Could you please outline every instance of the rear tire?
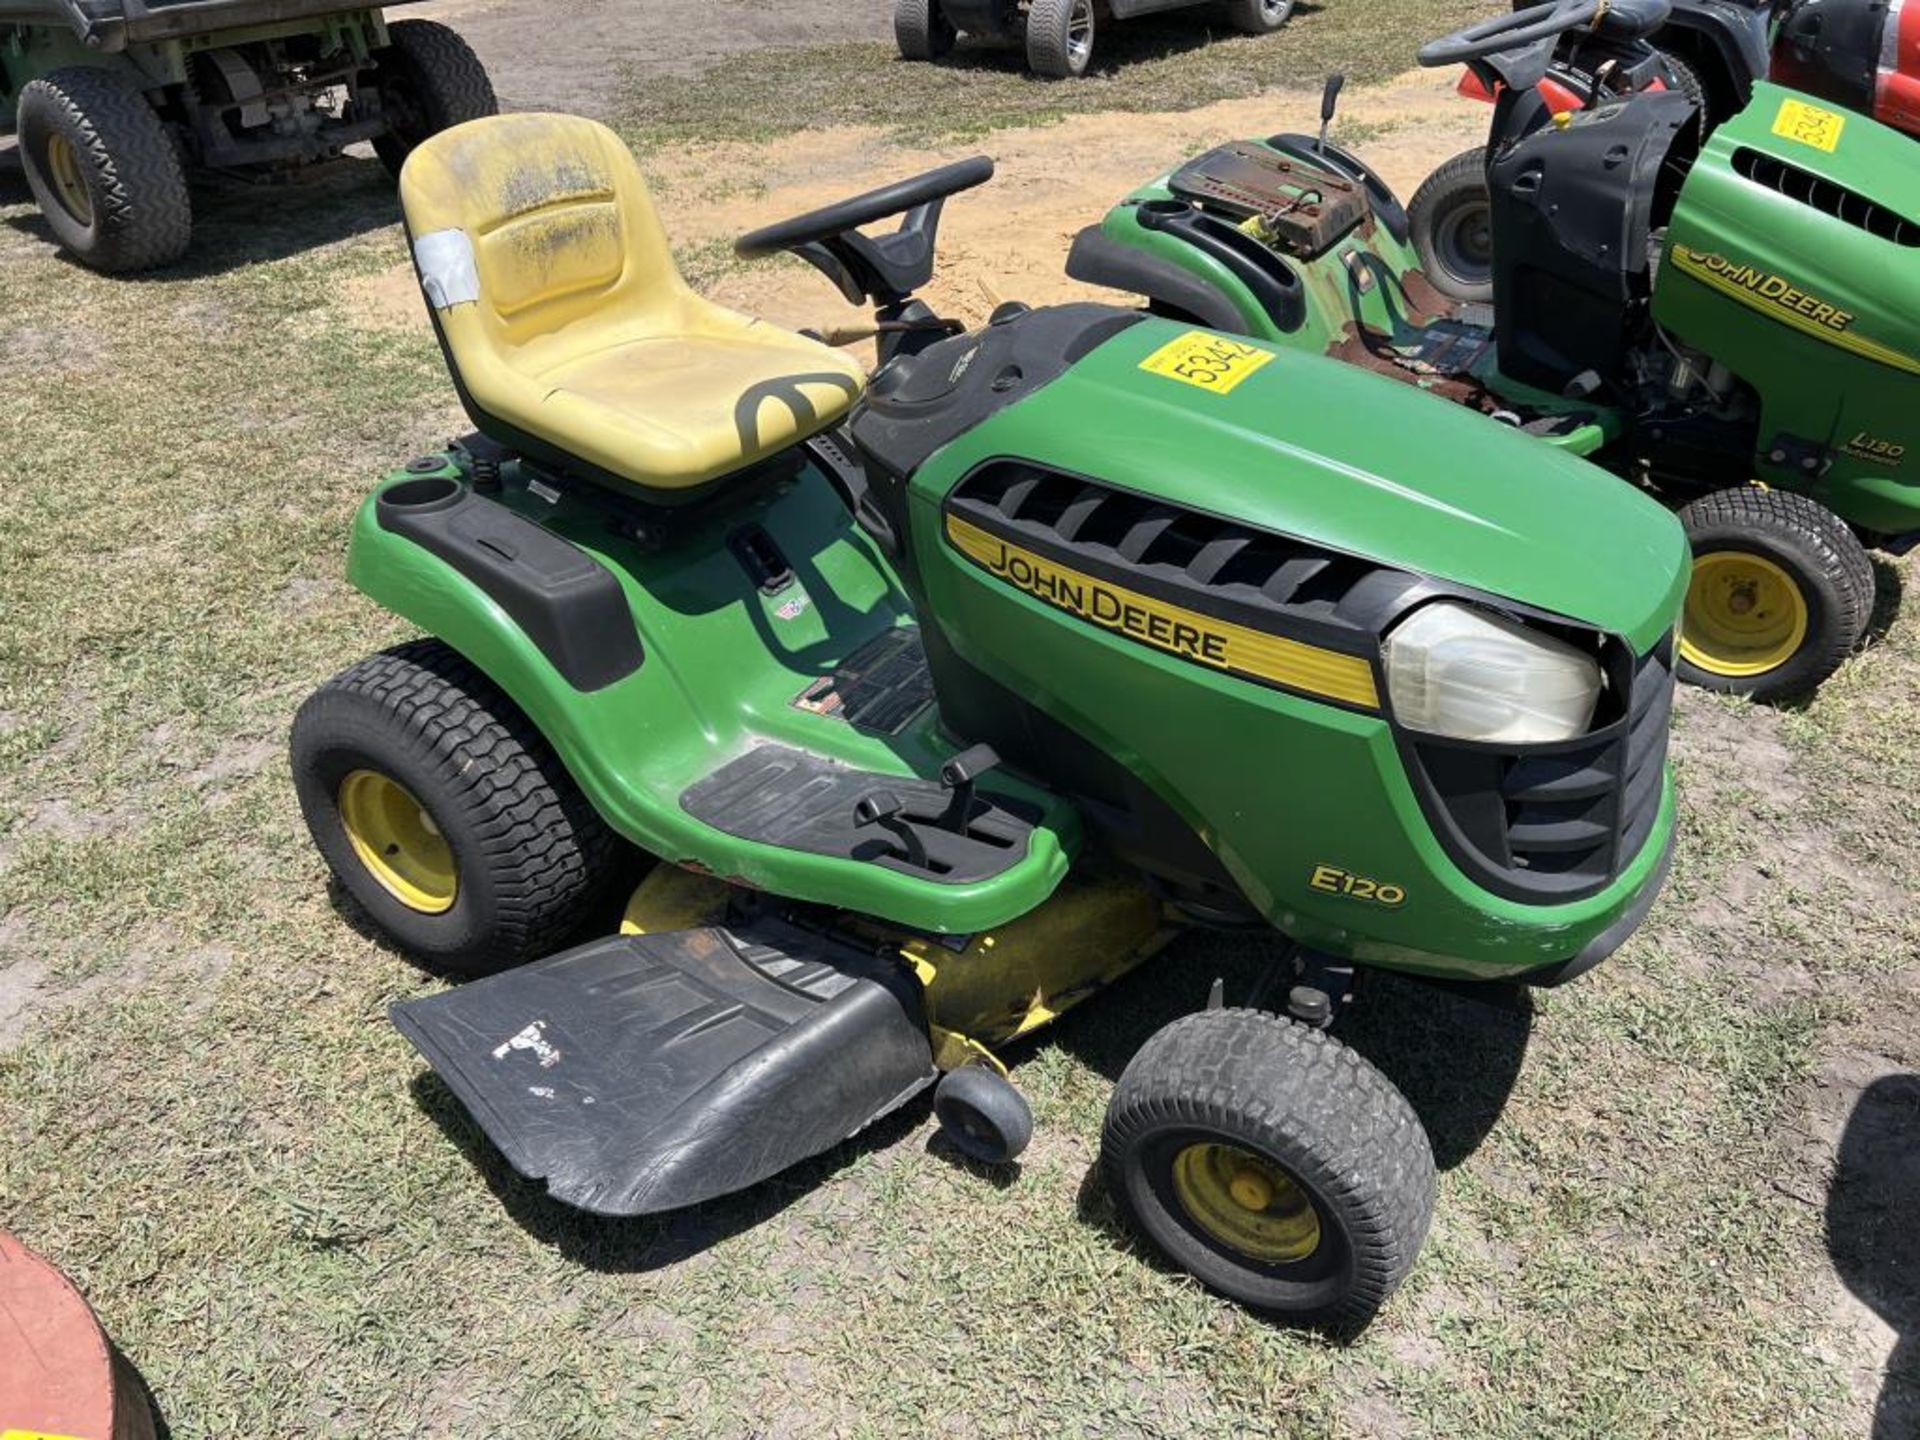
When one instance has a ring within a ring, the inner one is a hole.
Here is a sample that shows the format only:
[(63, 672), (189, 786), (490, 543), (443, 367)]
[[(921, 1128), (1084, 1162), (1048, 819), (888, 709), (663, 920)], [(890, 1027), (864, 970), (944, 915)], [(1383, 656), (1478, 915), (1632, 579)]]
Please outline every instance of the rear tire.
[(1210, 1010), (1184, 1016), (1156, 1033), (1126, 1067), (1110, 1103), (1101, 1144), (1105, 1182), (1124, 1220), (1183, 1270), (1242, 1304), (1292, 1323), (1350, 1330), (1364, 1324), (1404, 1281), (1431, 1225), (1436, 1172), (1429, 1140), (1415, 1112), (1396, 1088), (1362, 1057), (1323, 1033), (1271, 1014), (1246, 1010)]
[(1054, 78), (1077, 78), (1084, 75), (1090, 66), (1096, 28), (1095, 0), (1031, 0), (1026, 19), (1026, 50), (1029, 67), (1034, 74)]
[(951, 52), (957, 38), (957, 32), (944, 13), (939, 0), (896, 0), (894, 12), (894, 30), (899, 53), (904, 59), (916, 61), (935, 61)]
[(1678, 668), (1679, 678), (1703, 688), (1769, 702), (1791, 698), (1813, 691), (1839, 668), (1863, 635), (1873, 610), (1875, 587), (1871, 562), (1860, 542), (1839, 518), (1810, 498), (1794, 493), (1742, 486), (1708, 494), (1679, 511), (1694, 554), (1694, 575), (1687, 597)]
[(57, 70), (22, 87), (15, 116), (18, 145), (29, 187), (60, 244), (90, 269), (121, 274), (160, 266), (179, 258), (190, 244), (192, 219), (187, 181), (174, 140), (142, 92), (117, 71), (79, 65)]
[(1485, 147), (1477, 147), (1453, 157), (1426, 179), (1416, 192), (1409, 207), (1412, 238), (1428, 281), (1442, 293), (1462, 302), (1490, 303), (1494, 295), (1491, 203), (1486, 174), (1487, 154)]
[(388, 170), (397, 177), (412, 149), (433, 135), (460, 123), (498, 114), (498, 102), (486, 70), (467, 42), (449, 27), (430, 20), (406, 19), (388, 24), (389, 47), (377, 56), (376, 83), (389, 130), (373, 141), (374, 150)]
[(1717, 122), (1704, 81), (1691, 63), (1673, 52), (1662, 50), (1661, 56), (1669, 71), (1669, 88), (1683, 95), (1694, 104), (1698, 113), (1703, 134)]
[[(292, 769), (301, 809), (320, 852), (347, 891), (395, 944), (435, 967), (463, 975), (487, 973), (545, 955), (580, 921), (614, 870), (616, 841), (532, 723), (476, 668), (439, 641), (421, 640), (372, 656), (330, 680), (300, 707), (291, 732)], [(379, 836), (363, 821), (370, 789), (386, 800), (408, 802), (422, 814), (404, 813)]]
[(1246, 34), (1257, 35), (1271, 33), (1283, 27), (1291, 17), (1296, 7), (1297, 0), (1228, 0), (1226, 9), (1229, 22), (1237, 29)]

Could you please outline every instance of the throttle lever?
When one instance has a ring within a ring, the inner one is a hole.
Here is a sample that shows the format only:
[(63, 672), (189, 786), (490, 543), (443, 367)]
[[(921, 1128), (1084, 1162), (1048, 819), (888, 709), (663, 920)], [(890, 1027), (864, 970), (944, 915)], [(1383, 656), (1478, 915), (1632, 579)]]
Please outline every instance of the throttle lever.
[(976, 779), (1000, 765), (1001, 759), (990, 745), (982, 743), (970, 747), (945, 761), (940, 770), (941, 784), (952, 793), (946, 809), (937, 822), (942, 829), (964, 836), (973, 817)]
[(902, 818), (904, 806), (901, 800), (890, 791), (880, 790), (863, 797), (854, 804), (854, 818), (857, 826), (881, 828), (902, 844), (906, 851), (905, 862), (911, 869), (928, 870), (928, 855), (924, 842), (909, 822)]

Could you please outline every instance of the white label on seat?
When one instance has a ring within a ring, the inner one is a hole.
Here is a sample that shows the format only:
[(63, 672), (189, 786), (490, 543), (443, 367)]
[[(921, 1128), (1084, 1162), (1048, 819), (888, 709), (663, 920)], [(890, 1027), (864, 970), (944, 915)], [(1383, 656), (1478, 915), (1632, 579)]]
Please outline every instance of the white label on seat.
[(414, 245), (415, 263), (430, 305), (436, 310), (445, 310), (459, 304), (478, 302), (480, 287), (473, 247), (466, 232), (458, 228), (439, 231), (421, 237)]

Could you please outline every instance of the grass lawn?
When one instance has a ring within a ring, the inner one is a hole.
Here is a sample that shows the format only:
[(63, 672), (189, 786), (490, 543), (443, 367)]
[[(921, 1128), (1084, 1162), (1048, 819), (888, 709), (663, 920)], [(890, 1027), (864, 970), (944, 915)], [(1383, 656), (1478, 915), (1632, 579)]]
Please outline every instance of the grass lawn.
[[(752, 1193), (655, 1222), (594, 1222), (510, 1176), (384, 1018), (387, 1004), (439, 984), (365, 936), (333, 902), (292, 800), (283, 737), (297, 703), (326, 675), (407, 633), (340, 580), (347, 519), (380, 471), (462, 428), (438, 355), (424, 329), (369, 325), (350, 297), (402, 258), (391, 190), (371, 162), (283, 192), (207, 194), (193, 259), (153, 279), (105, 280), (60, 260), (15, 181), (0, 171), (0, 490), (10, 502), (0, 533), (0, 1221), (72, 1273), (158, 1393), (174, 1436), (1103, 1435), (1846, 1437), (1920, 1414), (1913, 1241), (1887, 1239), (1899, 1199), (1872, 1173), (1831, 1194), (1832, 1153), (1871, 1084), (1919, 1071), (1920, 622), (1897, 595), (1912, 569), (1883, 561), (1881, 635), (1812, 705), (1778, 712), (1685, 695), (1675, 744), (1687, 811), (1675, 878), (1643, 933), (1612, 963), (1571, 989), (1488, 1005), (1383, 981), (1349, 1037), (1400, 1081), (1428, 1122), (1443, 1169), (1436, 1230), (1405, 1292), (1349, 1347), (1271, 1328), (1146, 1260), (1119, 1233), (1090, 1166), (1109, 1083), (1147, 1031), (1259, 957), (1191, 941), (1014, 1057), (1039, 1133), (1015, 1175), (959, 1166), (932, 1144), (926, 1105)], [(955, 70), (892, 65), (883, 46), (748, 57), (636, 98), (629, 129), (656, 147), (784, 129), (823, 115), (919, 144), (1087, 107), (1159, 109), (1343, 67), (1376, 77), (1403, 66), (1377, 43), (1386, 16), (1419, 35), (1484, 7), (1455, 0), (1325, 0), (1279, 40), (1165, 54), (1083, 87), (1033, 86), (1001, 55)], [(1879, 1369), (1898, 1331), (1910, 1338), (1891, 1376)]]

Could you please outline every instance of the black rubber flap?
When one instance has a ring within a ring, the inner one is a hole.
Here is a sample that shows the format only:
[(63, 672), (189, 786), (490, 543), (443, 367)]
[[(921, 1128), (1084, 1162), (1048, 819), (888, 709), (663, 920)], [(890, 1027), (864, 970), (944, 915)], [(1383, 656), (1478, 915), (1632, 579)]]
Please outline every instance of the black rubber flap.
[(738, 1191), (839, 1143), (906, 1101), (936, 1077), (916, 985), (893, 965), (776, 920), (746, 925), (607, 939), (446, 993), (392, 1007), (391, 1021), (418, 1048), (518, 1173), (545, 1181), (555, 1199), (594, 1213), (621, 1217), (670, 1210)]

